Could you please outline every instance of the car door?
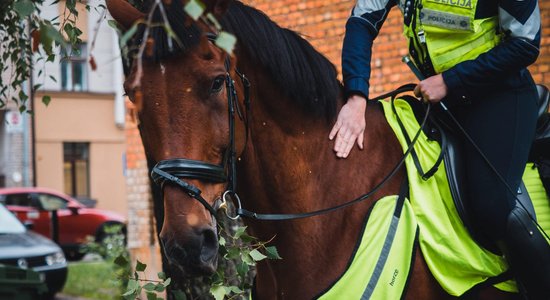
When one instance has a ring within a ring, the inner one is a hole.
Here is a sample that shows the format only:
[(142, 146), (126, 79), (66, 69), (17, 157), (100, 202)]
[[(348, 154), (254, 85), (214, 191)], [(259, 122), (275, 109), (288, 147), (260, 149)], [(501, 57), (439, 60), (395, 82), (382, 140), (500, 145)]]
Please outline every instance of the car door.
[(82, 237), (78, 235), (79, 229), (79, 217), (77, 213), (70, 210), (69, 207), (69, 203), (67, 200), (52, 194), (46, 193), (37, 193), (36, 196), (42, 210), (50, 212), (50, 216), (53, 210), (57, 211), (58, 219), (59, 240), (59, 244), (64, 245), (70, 245), (84, 242)]

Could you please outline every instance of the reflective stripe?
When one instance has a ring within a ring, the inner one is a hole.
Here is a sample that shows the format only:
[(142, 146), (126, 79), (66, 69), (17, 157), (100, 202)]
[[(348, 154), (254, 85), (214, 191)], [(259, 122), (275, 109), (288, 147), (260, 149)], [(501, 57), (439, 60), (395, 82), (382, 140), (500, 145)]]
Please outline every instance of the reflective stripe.
[(357, 1), (357, 2), (353, 10), (353, 16), (361, 16), (367, 13), (369, 13), (385, 9), (388, 4), (390, 0), (367, 0), (365, 1)]
[(399, 218), (394, 215), (392, 219), (388, 233), (387, 233), (382, 252), (379, 257), (373, 273), (370, 278), (370, 280), (360, 300), (368, 300), (372, 295), (376, 287), (385, 265), (397, 231), (397, 227), (399, 222)]
[(513, 16), (509, 14), (505, 9), (499, 8), (499, 12), (500, 24), (501, 28), (505, 31), (509, 31), (512, 37), (526, 38), (530, 41), (533, 41), (540, 30), (541, 25), (540, 20), (540, 12), (539, 7), (537, 2), (536, 6), (531, 15), (524, 24), (522, 23)]
[(487, 32), (482, 35), (475, 40), (471, 41), (468, 43), (449, 51), (445, 52), (440, 55), (435, 55), (431, 56), (432, 61), (434, 65), (443, 66), (449, 62), (468, 53), (473, 53), (477, 49), (487, 44), (492, 42), (495, 36), (495, 34), (491, 32)]
[(465, 16), (456, 14), (429, 9), (423, 9), (420, 15), (420, 19), (422, 24), (435, 26), (443, 28), (452, 29), (456, 30), (469, 31), (474, 30), (471, 26), (471, 19), (469, 16)]

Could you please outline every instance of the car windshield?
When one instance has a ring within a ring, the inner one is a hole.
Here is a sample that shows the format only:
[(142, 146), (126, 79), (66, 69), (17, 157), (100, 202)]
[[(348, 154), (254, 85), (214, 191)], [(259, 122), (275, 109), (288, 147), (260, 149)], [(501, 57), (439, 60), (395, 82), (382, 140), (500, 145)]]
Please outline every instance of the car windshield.
[(15, 233), (21, 233), (25, 232), (26, 229), (16, 217), (2, 205), (0, 205), (0, 234)]

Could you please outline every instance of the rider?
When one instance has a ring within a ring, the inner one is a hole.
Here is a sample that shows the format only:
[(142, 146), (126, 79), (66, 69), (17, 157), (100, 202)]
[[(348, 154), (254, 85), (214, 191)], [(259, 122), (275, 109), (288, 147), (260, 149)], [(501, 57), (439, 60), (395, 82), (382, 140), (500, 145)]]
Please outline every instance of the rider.
[[(346, 102), (340, 111), (336, 122), (329, 135), (330, 140), (336, 138), (334, 148), (337, 157), (346, 158), (356, 143), (362, 150), (365, 126), (365, 113), (369, 91), (370, 67), (372, 44), (391, 8), (397, 4), (404, 17), (404, 33), (409, 42), (409, 52), (415, 63), (427, 79), (421, 81), (415, 90), (415, 95), (435, 104), (442, 100), (514, 191), (519, 186), (535, 130), (537, 111), (537, 95), (534, 82), (526, 67), (538, 58), (541, 34), (538, 0), (358, 0), (346, 25), (346, 33), (343, 46), (342, 63)], [(465, 165), (469, 195), (474, 219), (484, 234), (492, 238), (506, 255), (522, 291), (534, 299), (550, 299), (550, 246), (523, 208), (517, 206), (515, 198), (492, 171), (470, 143), (463, 142), (466, 154)]]

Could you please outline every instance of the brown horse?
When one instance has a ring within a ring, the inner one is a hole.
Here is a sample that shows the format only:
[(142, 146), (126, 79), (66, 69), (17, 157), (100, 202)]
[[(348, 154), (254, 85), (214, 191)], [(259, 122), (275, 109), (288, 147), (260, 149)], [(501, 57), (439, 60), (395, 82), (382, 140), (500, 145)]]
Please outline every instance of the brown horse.
[[(187, 276), (208, 275), (215, 271), (218, 247), (216, 221), (211, 212), (226, 189), (225, 181), (237, 182), (236, 192), (246, 209), (261, 213), (289, 213), (310, 212), (339, 205), (368, 192), (386, 176), (402, 157), (402, 150), (378, 105), (370, 105), (366, 113), (367, 125), (364, 151), (353, 151), (347, 159), (337, 159), (327, 137), (337, 111), (343, 104), (342, 91), (333, 65), (294, 32), (278, 27), (262, 13), (238, 1), (203, 1), (221, 19), (223, 28), (236, 34), (238, 42), (234, 55), (230, 57), (213, 44), (207, 33), (216, 34), (202, 22), (188, 22), (181, 8), (181, 1), (173, 1), (166, 11), (167, 17), (182, 43), (169, 47), (163, 28), (151, 28), (150, 34), (154, 39), (154, 50), (151, 56), (143, 58), (140, 75), (135, 60), (124, 85), (128, 94), (138, 107), (141, 133), (147, 156), (156, 162), (169, 161), (156, 174), (158, 181), (163, 184), (164, 217), (160, 238), (172, 272)], [(245, 220), (254, 235), (266, 241), (274, 237), (273, 242), (283, 259), (275, 261), (262, 261), (257, 265), (256, 296), (260, 299), (311, 299), (332, 284), (345, 270), (361, 232), (365, 217), (375, 201), (386, 195), (397, 194), (405, 173), (402, 169), (381, 189), (365, 201), (326, 214), (303, 219), (280, 221)], [(418, 249), (406, 295), (406, 299), (444, 299), (449, 297), (432, 277)], [(114, 18), (127, 29), (138, 19), (146, 16), (122, 0), (107, 0), (108, 6)], [(513, 296), (485, 288), (482, 298), (508, 299)], [(143, 33), (140, 29), (133, 44), (139, 47)], [(237, 177), (225, 173), (230, 171), (232, 163), (236, 164)], [(247, 80), (238, 80), (244, 73), (251, 84), (250, 91), (245, 88)], [(237, 111), (234, 124), (230, 124), (231, 108)], [(167, 176), (171, 167), (182, 180)], [(236, 98), (232, 98), (232, 81), (227, 78), (235, 79)], [(138, 89), (132, 84), (141, 75)], [(153, 19), (162, 20), (162, 15), (155, 13)], [(233, 147), (238, 159), (231, 159)], [(229, 99), (237, 99), (234, 108)]]

